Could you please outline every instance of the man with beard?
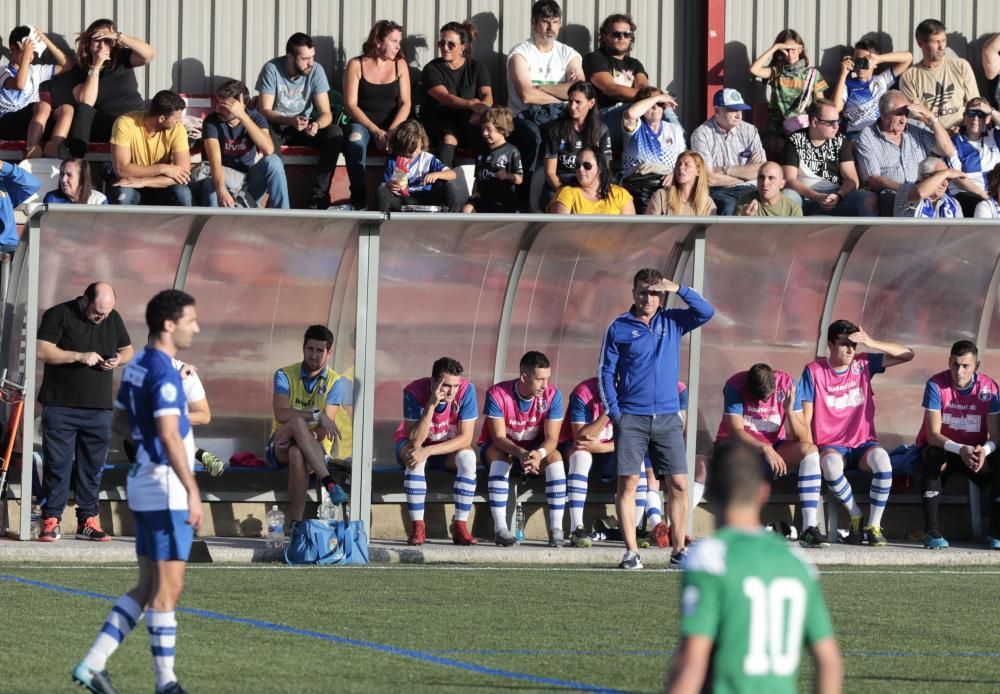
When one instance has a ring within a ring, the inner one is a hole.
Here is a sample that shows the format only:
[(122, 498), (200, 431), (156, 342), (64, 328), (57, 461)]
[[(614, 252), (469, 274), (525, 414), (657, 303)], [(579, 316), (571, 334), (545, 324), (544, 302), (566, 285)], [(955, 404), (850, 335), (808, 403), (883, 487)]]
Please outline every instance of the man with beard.
[(334, 421), (341, 406), (345, 404), (350, 383), (327, 365), (334, 339), (331, 331), (321, 324), (307, 327), (303, 340), (303, 361), (277, 370), (274, 379), (272, 434), (267, 446), (267, 460), (274, 467), (288, 467), (289, 516), (293, 524), (302, 520), (309, 477), (315, 474), (335, 505), (345, 503), (349, 497), (345, 491), (335, 484), (325, 464), (338, 431)]
[(261, 70), (255, 87), (259, 94), (258, 110), (268, 122), (275, 148), (279, 153), (282, 144), (319, 148), (319, 157), (313, 186), (307, 206), (312, 209), (326, 209), (330, 203), (329, 190), (343, 140), (343, 131), (334, 123), (328, 95), (330, 88), (324, 68), (315, 61), (315, 47), (312, 37), (303, 33), (295, 33), (286, 42), (286, 54), (268, 61)]

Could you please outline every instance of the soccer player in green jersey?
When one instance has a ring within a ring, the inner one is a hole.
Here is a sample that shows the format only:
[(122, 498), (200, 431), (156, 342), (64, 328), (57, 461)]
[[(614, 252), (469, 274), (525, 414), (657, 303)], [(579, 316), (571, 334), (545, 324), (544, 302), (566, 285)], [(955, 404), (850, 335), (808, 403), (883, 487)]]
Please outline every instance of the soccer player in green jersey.
[(840, 692), (843, 674), (841, 655), (813, 568), (797, 555), (797, 548), (789, 548), (784, 539), (763, 530), (759, 514), (771, 491), (763, 472), (766, 463), (758, 453), (735, 441), (717, 447), (708, 475), (708, 493), (720, 526), (718, 533), (692, 546), (683, 568), (681, 642), (667, 681), (667, 691), (673, 694), (704, 691), (719, 693), (795, 693), (802, 644), (809, 646), (816, 661), (815, 691), (824, 694)]

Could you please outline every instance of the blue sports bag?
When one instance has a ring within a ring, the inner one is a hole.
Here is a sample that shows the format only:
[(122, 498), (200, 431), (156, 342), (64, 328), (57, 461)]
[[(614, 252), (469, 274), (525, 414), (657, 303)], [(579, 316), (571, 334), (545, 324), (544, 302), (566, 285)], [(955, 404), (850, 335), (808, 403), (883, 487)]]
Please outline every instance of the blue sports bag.
[(296, 565), (369, 564), (367, 536), (362, 521), (336, 521), (308, 520), (296, 524), (288, 545), (285, 550), (285, 559), (288, 564)]

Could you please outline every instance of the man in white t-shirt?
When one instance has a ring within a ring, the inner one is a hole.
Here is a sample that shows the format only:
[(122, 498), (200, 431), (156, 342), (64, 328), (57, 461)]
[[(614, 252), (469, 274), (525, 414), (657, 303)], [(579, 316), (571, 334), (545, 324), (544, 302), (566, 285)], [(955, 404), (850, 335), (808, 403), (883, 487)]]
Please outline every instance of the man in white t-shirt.
[[(171, 365), (180, 373), (183, 390), (188, 409), (188, 419), (192, 427), (207, 424), (211, 421), (211, 412), (205, 389), (198, 375), (197, 368), (174, 357)], [(214, 477), (221, 475), (226, 467), (225, 462), (213, 453), (197, 447), (194, 458)], [(123, 442), (126, 455), (131, 463), (136, 463), (136, 443), (127, 437)]]
[(527, 203), (531, 174), (535, 169), (541, 145), (541, 134), (539, 126), (558, 117), (568, 97), (569, 87), (574, 83), (585, 79), (581, 55), (573, 48), (556, 40), (561, 26), (561, 8), (555, 0), (539, 0), (532, 5), (531, 37), (514, 46), (508, 55), (507, 66), (508, 105), (515, 117), (515, 128), (508, 139), (520, 152), (525, 171), (526, 180), (518, 187), (523, 208)]

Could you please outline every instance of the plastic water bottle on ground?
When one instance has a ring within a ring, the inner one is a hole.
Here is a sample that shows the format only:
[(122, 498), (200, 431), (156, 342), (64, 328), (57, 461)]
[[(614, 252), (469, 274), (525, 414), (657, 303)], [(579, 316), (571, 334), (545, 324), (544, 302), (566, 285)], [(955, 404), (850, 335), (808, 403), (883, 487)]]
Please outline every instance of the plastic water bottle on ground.
[(31, 539), (36, 541), (39, 539), (41, 531), (41, 512), (40, 505), (34, 503), (31, 507), (31, 512), (30, 535)]
[(266, 517), (267, 523), (267, 547), (281, 548), (284, 544), (284, 515), (277, 505), (273, 505)]
[(524, 542), (525, 536), (524, 530), (525, 518), (523, 509), (521, 504), (519, 502), (516, 506), (515, 517), (515, 537), (518, 543)]

